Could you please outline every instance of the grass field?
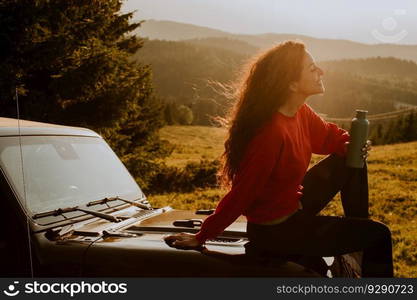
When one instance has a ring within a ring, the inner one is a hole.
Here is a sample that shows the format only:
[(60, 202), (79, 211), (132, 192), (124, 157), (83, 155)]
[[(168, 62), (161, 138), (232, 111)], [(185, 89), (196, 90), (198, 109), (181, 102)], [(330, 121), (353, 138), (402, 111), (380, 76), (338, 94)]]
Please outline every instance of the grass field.
[[(417, 142), (379, 146), (374, 146), (368, 159), (368, 172), (370, 207), (371, 218), (382, 222), (388, 225), (392, 231), (395, 273), (395, 277), (417, 277)], [(175, 145), (175, 151), (167, 160), (168, 165), (182, 166), (191, 161), (198, 161), (202, 159), (216, 159), (222, 154), (224, 139), (226, 134), (225, 129), (196, 126), (169, 126), (162, 129), (160, 133), (162, 138), (167, 140)], [(154, 196), (149, 199), (153, 206), (169, 205), (175, 208), (182, 209), (214, 208), (226, 191), (221, 189), (211, 189), (207, 190), (198, 190), (192, 193), (184, 194), (170, 194)], [(323, 215), (344, 215), (340, 201), (340, 193), (335, 198), (325, 209)], [(311, 166), (324, 156), (313, 155)]]
[(212, 127), (200, 126), (166, 126), (160, 130), (160, 137), (170, 142), (175, 145), (175, 149), (173, 153), (166, 162), (168, 165), (177, 166), (183, 166), (188, 162), (196, 162), (202, 159), (212, 160), (220, 157), (222, 153), (224, 140), (226, 133), (226, 129)]

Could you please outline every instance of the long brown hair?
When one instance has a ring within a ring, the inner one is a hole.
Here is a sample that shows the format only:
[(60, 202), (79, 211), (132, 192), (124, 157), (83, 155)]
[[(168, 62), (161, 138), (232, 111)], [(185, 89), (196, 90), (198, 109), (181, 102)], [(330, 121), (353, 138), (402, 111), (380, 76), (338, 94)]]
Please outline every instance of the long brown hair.
[(245, 151), (250, 141), (256, 134), (260, 127), (267, 122), (286, 100), (289, 95), (289, 86), (292, 81), (297, 81), (300, 77), (302, 65), (302, 61), (305, 54), (305, 45), (300, 41), (285, 41), (264, 52), (257, 56), (244, 68), (241, 79), (235, 91), (235, 95), (236, 101), (229, 115), (227, 123), (229, 124), (228, 136), (225, 142), (225, 150), (222, 156), (222, 167), (219, 173), (220, 183), (224, 186), (229, 187), (233, 180)]

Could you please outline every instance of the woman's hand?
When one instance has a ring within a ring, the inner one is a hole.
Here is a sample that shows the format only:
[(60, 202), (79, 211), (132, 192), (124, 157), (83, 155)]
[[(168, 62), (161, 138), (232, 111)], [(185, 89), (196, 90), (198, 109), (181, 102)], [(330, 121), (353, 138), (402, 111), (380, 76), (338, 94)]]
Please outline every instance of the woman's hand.
[(366, 161), (369, 155), (369, 153), (368, 152), (372, 150), (372, 146), (371, 148), (372, 143), (371, 140), (367, 140), (365, 146), (361, 149), (364, 154), (362, 156), (364, 159)]
[(182, 232), (177, 234), (164, 237), (165, 242), (170, 246), (179, 249), (189, 250), (190, 249), (196, 250), (200, 250), (204, 247), (199, 243), (194, 234)]
[[(366, 161), (369, 155), (369, 153), (368, 152), (372, 150), (372, 146), (371, 148), (372, 143), (371, 140), (367, 140), (363, 148), (361, 149), (363, 154), (362, 157), (365, 161)], [(349, 142), (345, 142), (345, 153), (347, 153), (348, 146)]]

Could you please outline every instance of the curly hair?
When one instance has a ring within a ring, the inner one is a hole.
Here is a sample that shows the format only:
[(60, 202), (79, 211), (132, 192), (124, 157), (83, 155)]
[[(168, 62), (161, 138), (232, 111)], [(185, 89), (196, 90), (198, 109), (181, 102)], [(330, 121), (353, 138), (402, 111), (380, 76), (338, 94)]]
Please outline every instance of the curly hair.
[(236, 101), (231, 110), (227, 119), (227, 122), (229, 126), (227, 138), (224, 145), (225, 149), (222, 155), (222, 166), (218, 174), (219, 181), (224, 186), (229, 188), (237, 171), (242, 158), (249, 143), (256, 134), (259, 129), (266, 123), (286, 100), (290, 94), (289, 86), (291, 82), (296, 81), (300, 78), (302, 67), (302, 63), (305, 53), (305, 46), (303, 42), (290, 40), (281, 43), (258, 55), (243, 69), (242, 76), (235, 91), (235, 97)]

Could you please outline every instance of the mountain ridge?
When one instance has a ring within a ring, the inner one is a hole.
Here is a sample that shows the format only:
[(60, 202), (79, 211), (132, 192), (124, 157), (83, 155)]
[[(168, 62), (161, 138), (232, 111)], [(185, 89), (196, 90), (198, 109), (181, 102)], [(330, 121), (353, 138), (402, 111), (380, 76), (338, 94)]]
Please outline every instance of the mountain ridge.
[(267, 33), (254, 35), (230, 33), (218, 29), (171, 21), (161, 21), (152, 19), (144, 22), (141, 26), (135, 33), (141, 36), (151, 39), (179, 41), (194, 39), (217, 38), (228, 38), (246, 42), (260, 50), (268, 48), (279, 42), (289, 39), (301, 39), (316, 59), (320, 61), (327, 60), (349, 59), (375, 57), (379, 56), (384, 57), (393, 56), (402, 59), (412, 60), (417, 62), (417, 45), (383, 44), (367, 44), (349, 40), (337, 39), (318, 38), (304, 35), (293, 34)]

